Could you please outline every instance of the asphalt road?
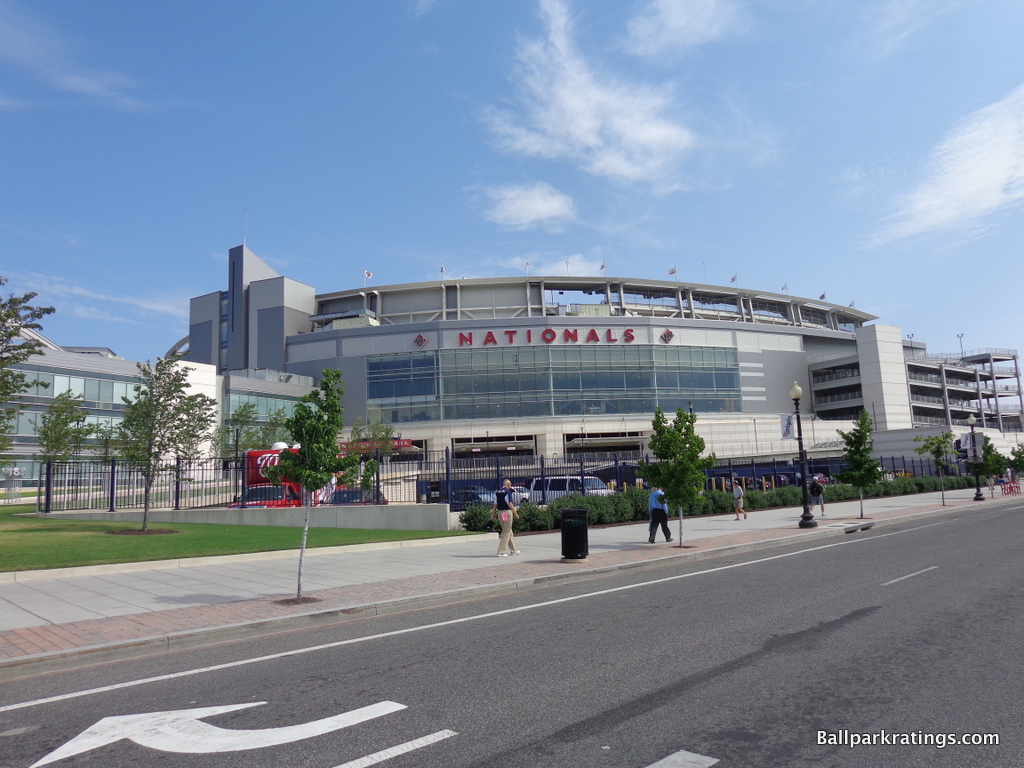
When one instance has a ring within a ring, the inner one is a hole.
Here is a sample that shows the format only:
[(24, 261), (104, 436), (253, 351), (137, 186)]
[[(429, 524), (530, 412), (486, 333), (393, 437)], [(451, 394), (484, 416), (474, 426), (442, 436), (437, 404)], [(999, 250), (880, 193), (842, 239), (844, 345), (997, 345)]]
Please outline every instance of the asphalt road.
[[(978, 507), (960, 513), (814, 543), (570, 585), (272, 637), (0, 684), (0, 766), (110, 766), (349, 768), (357, 766), (475, 766), (663, 768), (718, 766), (1024, 766), (1024, 638), (1024, 506)], [(995, 734), (999, 744), (935, 746), (950, 734)], [(838, 745), (845, 730), (858, 739), (932, 740), (933, 744)], [(105, 719), (145, 713), (176, 713), (146, 720)]]

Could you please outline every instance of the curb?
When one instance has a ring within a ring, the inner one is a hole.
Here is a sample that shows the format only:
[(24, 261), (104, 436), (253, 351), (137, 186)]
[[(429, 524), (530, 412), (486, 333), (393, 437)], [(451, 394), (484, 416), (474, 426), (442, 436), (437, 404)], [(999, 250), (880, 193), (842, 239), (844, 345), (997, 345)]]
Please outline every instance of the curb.
[[(322, 627), (354, 620), (455, 603), (486, 596), (528, 591), (556, 584), (588, 581), (619, 572), (652, 570), (687, 560), (695, 562), (755, 550), (772, 548), (809, 540), (840, 536), (874, 527), (893, 525), (939, 515), (948, 515), (970, 508), (962, 505), (920, 511), (894, 518), (837, 523), (765, 540), (732, 544), (694, 552), (682, 552), (634, 562), (588, 568), (562, 573), (457, 589), (372, 603), (330, 607), (287, 616), (177, 632), (78, 648), (70, 650), (41, 653), (0, 661), (0, 681), (7, 681), (47, 672), (66, 670), (107, 662), (154, 655), (287, 632)], [(494, 534), (481, 534), (474, 539), (492, 539)]]

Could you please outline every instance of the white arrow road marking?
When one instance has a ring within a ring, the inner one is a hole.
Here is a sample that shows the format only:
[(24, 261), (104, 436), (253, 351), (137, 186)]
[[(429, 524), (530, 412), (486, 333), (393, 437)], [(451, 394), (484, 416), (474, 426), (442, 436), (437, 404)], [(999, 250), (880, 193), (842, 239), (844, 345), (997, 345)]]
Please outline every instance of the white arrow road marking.
[(34, 768), (125, 739), (147, 747), (167, 752), (195, 754), (246, 750), (278, 745), (324, 734), (407, 708), (395, 702), (384, 701), (379, 703), (320, 720), (291, 726), (259, 730), (229, 730), (199, 721), (203, 718), (262, 705), (266, 702), (109, 717), (103, 719), (60, 748), (33, 764)]
[(334, 768), (365, 768), (388, 759), (443, 740), (458, 734), (450, 730), (443, 730), (434, 733), (358, 759), (336, 766)]
[(650, 768), (707, 768), (721, 761), (717, 759), (708, 757), (689, 752), (684, 750), (673, 754), (647, 767)]

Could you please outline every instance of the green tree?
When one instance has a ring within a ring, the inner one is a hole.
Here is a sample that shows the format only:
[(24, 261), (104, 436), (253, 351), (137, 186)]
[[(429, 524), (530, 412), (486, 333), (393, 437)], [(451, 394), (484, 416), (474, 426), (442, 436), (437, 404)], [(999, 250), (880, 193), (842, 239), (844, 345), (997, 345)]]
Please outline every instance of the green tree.
[(918, 454), (931, 456), (939, 473), (942, 505), (946, 506), (944, 492), (944, 476), (948, 466), (947, 455), (952, 451), (952, 442), (955, 436), (952, 432), (945, 432), (940, 435), (926, 436), (917, 436), (914, 441), (924, 443), (921, 447), (914, 449)]
[[(26, 374), (13, 368), (41, 351), (45, 345), (30, 332), (41, 330), (40, 319), (54, 312), (53, 307), (34, 307), (29, 303), (36, 297), (37, 293), (28, 293), (21, 296), (9, 295), (7, 299), (0, 298), (0, 455), (12, 446), (11, 430), (19, 409), (16, 404), (19, 398), (33, 382), (27, 379)], [(10, 459), (0, 456), (0, 465), (8, 463)], [(0, 276), (0, 287), (7, 283), (7, 279)]]
[(259, 438), (257, 447), (266, 449), (278, 442), (292, 443), (296, 442), (292, 435), (288, 425), (289, 418), (285, 409), (282, 407), (270, 413), (267, 419), (257, 425)]
[[(371, 453), (375, 454), (390, 455), (393, 450), (393, 442), (395, 435), (394, 425), (385, 422), (371, 423), (358, 419), (354, 424), (350, 432), (348, 452), (357, 452), (364, 455)], [(379, 468), (379, 462), (377, 458), (366, 459), (361, 463), (360, 470), (359, 484), (361, 489), (368, 494), (374, 490), (375, 481)]]
[[(1009, 463), (1009, 459), (997, 450), (986, 435), (983, 444), (979, 471), (984, 474), (987, 478), (995, 478), (1002, 475)], [(990, 492), (994, 494), (994, 490), (990, 487)]]
[(350, 448), (365, 453), (378, 451), (382, 454), (390, 454), (393, 449), (393, 442), (395, 435), (394, 425), (384, 422), (368, 423), (358, 418), (351, 429), (349, 440)]
[(256, 405), (251, 403), (244, 403), (233, 411), (229, 416), (225, 424), (217, 429), (217, 447), (218, 455), (222, 457), (234, 456), (236, 452), (241, 455), (250, 450), (257, 450), (261, 448), (269, 448), (269, 444), (265, 445), (261, 444), (260, 439), (258, 413)]
[(864, 518), (864, 509), (863, 505), (864, 491), (867, 487), (881, 479), (882, 473), (878, 461), (872, 457), (872, 447), (871, 434), (873, 426), (871, 419), (866, 410), (861, 410), (854, 427), (850, 432), (838, 431), (845, 444), (844, 457), (847, 468), (837, 476), (843, 482), (858, 488), (860, 500), (860, 517)]
[(202, 443), (209, 438), (216, 406), (215, 400), (201, 393), (189, 394), (188, 373), (191, 369), (181, 364), (180, 355), (158, 359), (154, 367), (147, 362), (137, 364), (140, 383), (134, 386), (134, 399), (124, 398), (126, 405), (123, 419), (118, 430), (118, 443), (122, 457), (138, 468), (144, 478), (144, 511), (142, 531), (148, 530), (148, 518), (153, 484), (160, 470), (174, 468), (176, 456), (191, 457), (198, 455)]
[(308, 533), (311, 495), (328, 485), (333, 477), (346, 484), (352, 483), (358, 471), (359, 461), (358, 456), (339, 456), (339, 436), (343, 427), (343, 409), (341, 401), (344, 390), (341, 373), (335, 370), (325, 370), (318, 388), (304, 396), (295, 407), (293, 415), (287, 422), (290, 432), (299, 445), (296, 451), (282, 451), (278, 465), (266, 469), (265, 474), (272, 482), (279, 483), (284, 479), (300, 484), (304, 491), (305, 517), (299, 559), (296, 600), (302, 600), (302, 570)]
[(706, 484), (705, 471), (716, 463), (714, 453), (704, 457), (705, 441), (695, 431), (696, 415), (679, 408), (671, 425), (661, 408), (657, 408), (652, 424), (652, 436), (649, 442), (650, 449), (660, 462), (649, 464), (641, 461), (638, 467), (638, 474), (647, 480), (652, 487), (662, 488), (668, 507), (680, 510), (680, 516), (697, 502)]
[(1021, 473), (1024, 472), (1024, 445), (1020, 444), (1011, 449), (1011, 455), (1008, 460), (1007, 465), (1017, 473)]
[(83, 406), (83, 398), (68, 390), (57, 395), (40, 418), (37, 431), (40, 448), (38, 457), (40, 461), (67, 461), (79, 454), (85, 442), (94, 432), (94, 426), (84, 423), (88, 412)]
[(92, 435), (96, 440), (94, 447), (94, 455), (105, 461), (109, 460), (119, 453), (119, 429), (117, 425), (113, 424), (103, 424), (94, 427)]

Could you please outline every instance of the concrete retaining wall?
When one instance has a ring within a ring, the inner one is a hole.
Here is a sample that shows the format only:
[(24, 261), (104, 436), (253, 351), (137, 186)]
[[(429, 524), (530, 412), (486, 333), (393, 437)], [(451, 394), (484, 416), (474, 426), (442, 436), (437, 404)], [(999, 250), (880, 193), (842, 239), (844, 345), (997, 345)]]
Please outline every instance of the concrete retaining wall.
[[(310, 527), (394, 530), (425, 530), (442, 531), (459, 529), (458, 512), (450, 512), (447, 504), (394, 504), (390, 505), (342, 506), (324, 506), (311, 508)], [(182, 510), (155, 509), (150, 511), (149, 523), (199, 523), (266, 526), (302, 527), (306, 508), (287, 508), (257, 508), (237, 509), (213, 508)], [(142, 510), (109, 513), (99, 511), (52, 513), (46, 517), (58, 519), (83, 519), (113, 521), (142, 521)]]

